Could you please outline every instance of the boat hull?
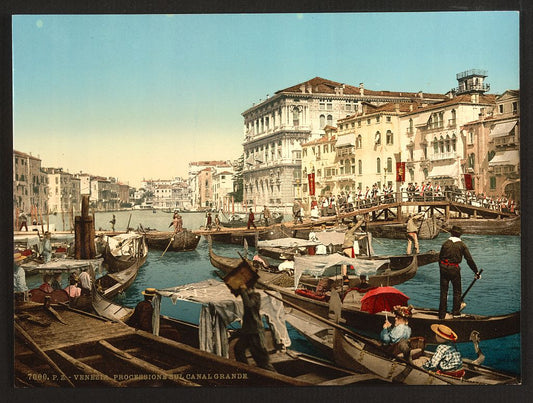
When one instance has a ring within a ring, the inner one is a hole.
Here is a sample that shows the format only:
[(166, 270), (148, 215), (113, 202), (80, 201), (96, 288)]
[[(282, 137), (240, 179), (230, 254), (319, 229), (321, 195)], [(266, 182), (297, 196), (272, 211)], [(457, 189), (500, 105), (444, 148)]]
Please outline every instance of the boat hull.
[(147, 243), (151, 249), (172, 251), (176, 252), (187, 251), (192, 251), (196, 249), (201, 237), (185, 229), (182, 231), (177, 233), (169, 232), (148, 232), (145, 234)]
[(467, 219), (450, 219), (447, 223), (448, 226), (456, 225), (462, 227), (463, 233), (481, 235), (521, 235), (521, 220), (520, 216), (515, 218), (497, 219), (477, 219), (473, 218)]

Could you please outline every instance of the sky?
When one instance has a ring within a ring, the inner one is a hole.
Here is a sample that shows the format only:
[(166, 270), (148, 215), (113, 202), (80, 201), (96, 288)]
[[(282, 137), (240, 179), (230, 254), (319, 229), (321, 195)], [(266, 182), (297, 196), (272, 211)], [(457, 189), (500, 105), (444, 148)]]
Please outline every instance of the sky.
[(242, 154), (244, 111), (280, 90), (317, 77), (375, 90), (444, 93), (457, 86), (456, 74), (471, 69), (487, 70), (490, 93), (500, 94), (509, 89), (519, 89), (519, 13), (515, 11), (471, 12), (265, 14), (98, 15), (14, 15), (12, 19), (13, 47), (13, 146), (15, 150), (39, 156), (43, 166), (116, 178), (138, 188), (142, 179), (170, 179), (177, 176), (186, 177), (189, 162), (204, 160), (235, 160)]

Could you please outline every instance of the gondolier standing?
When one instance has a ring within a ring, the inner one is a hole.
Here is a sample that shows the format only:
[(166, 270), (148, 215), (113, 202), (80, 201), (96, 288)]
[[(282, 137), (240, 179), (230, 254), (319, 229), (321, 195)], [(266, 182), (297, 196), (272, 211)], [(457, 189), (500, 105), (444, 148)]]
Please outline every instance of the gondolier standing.
[(406, 227), (407, 239), (408, 241), (406, 253), (411, 255), (412, 246), (414, 243), (414, 250), (417, 255), (419, 252), (418, 231), (420, 226), (419, 223), (422, 219), (424, 215), (423, 213), (413, 215), (409, 214)]
[(462, 234), (462, 229), (457, 226), (453, 226), (450, 231), (451, 237), (442, 245), (439, 256), (440, 278), (440, 292), (439, 319), (445, 319), (447, 308), (447, 302), (449, 283), (452, 282), (453, 292), (453, 304), (452, 315), (456, 317), (460, 316), (461, 304), (461, 278), (459, 265), (464, 257), (472, 271), (475, 273), (475, 278), (480, 279), (481, 275), (466, 245), (460, 238)]

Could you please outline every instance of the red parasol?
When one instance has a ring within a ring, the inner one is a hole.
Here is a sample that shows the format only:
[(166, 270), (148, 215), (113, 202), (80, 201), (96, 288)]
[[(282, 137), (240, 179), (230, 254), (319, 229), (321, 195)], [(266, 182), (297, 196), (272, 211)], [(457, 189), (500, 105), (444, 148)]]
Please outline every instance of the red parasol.
[(388, 311), (392, 312), (393, 307), (396, 305), (406, 305), (409, 298), (405, 294), (391, 286), (383, 286), (381, 287), (373, 288), (365, 294), (361, 300), (361, 311), (372, 313), (375, 313), (383, 311)]

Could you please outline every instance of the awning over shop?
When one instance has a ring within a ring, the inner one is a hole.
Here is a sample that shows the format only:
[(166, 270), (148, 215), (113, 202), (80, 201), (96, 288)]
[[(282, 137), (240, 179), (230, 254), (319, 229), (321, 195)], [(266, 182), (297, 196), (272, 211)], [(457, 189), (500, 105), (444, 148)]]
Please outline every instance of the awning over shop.
[(459, 175), (459, 164), (457, 161), (452, 164), (442, 165), (438, 166), (434, 166), (428, 176), (428, 178), (436, 179), (439, 178), (457, 178)]
[(500, 123), (495, 125), (495, 126), (491, 131), (489, 135), (491, 138), (504, 136), (509, 135), (510, 131), (514, 128), (517, 123), (517, 121), (512, 121), (510, 122)]
[(489, 166), (509, 165), (513, 165), (513, 166), (518, 164), (520, 160), (519, 150), (509, 150), (503, 151), (496, 152), (495, 156), (489, 162)]
[(349, 134), (347, 135), (343, 135), (339, 136), (335, 145), (336, 147), (355, 146), (355, 139), (353, 134)]

